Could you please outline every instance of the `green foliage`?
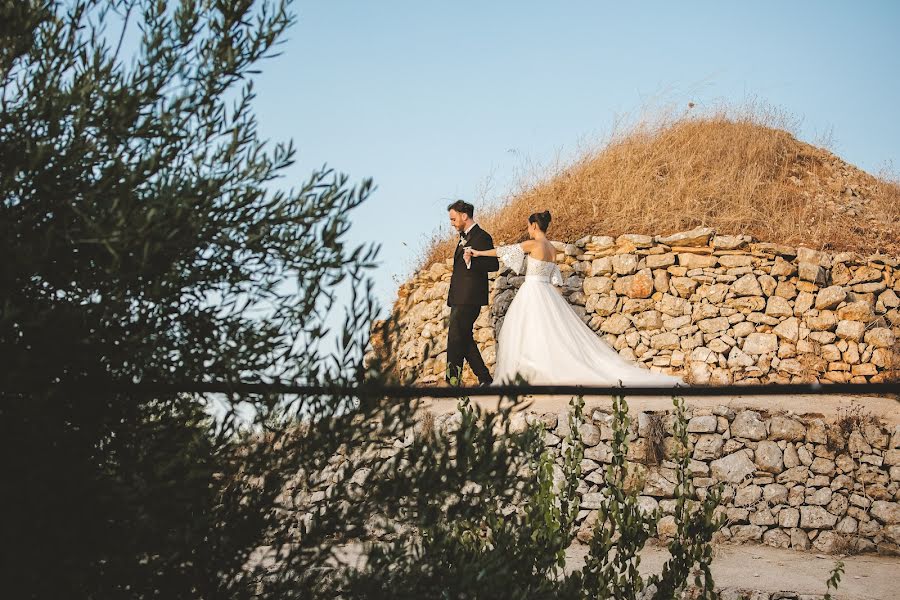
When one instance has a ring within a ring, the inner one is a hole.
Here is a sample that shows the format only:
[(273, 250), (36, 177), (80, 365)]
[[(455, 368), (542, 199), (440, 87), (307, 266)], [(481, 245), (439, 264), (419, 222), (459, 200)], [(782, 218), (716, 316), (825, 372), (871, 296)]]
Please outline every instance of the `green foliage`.
[[(313, 597), (371, 598), (386, 595), (402, 598), (670, 598), (687, 584), (693, 567), (704, 576), (694, 580), (706, 598), (715, 598), (709, 568), (712, 534), (722, 525), (712, 514), (722, 492), (715, 488), (700, 501), (690, 481), (689, 458), (683, 450), (677, 464), (679, 498), (675, 515), (677, 534), (668, 546), (672, 556), (661, 572), (645, 581), (639, 574), (640, 550), (655, 533), (660, 511), (645, 513), (639, 508), (636, 493), (626, 488), (629, 466), (626, 460), (629, 419), (623, 397), (614, 399), (612, 458), (606, 469), (603, 490), (606, 500), (598, 511), (586, 564), (581, 571), (563, 572), (565, 552), (574, 540), (579, 506), (578, 487), (583, 449), (579, 428), (583, 421), (581, 398), (574, 398), (570, 404), (568, 434), (564, 440), (558, 462), (543, 445), (544, 425), (538, 420), (519, 433), (510, 429), (512, 406), (495, 413), (478, 411), (466, 400), (460, 403), (459, 425), (452, 433), (437, 432), (400, 450), (393, 459), (407, 463), (404, 471), (385, 471), (367, 482), (367, 498), (382, 498), (370, 507), (395, 521), (391, 541), (372, 541), (365, 546), (366, 565), (333, 570), (332, 577), (319, 580)], [(687, 449), (686, 418), (681, 400), (676, 400), (677, 437)], [(498, 462), (491, 455), (505, 453)], [(321, 564), (311, 570), (322, 573)]]
[(613, 458), (606, 471), (604, 493), (606, 500), (599, 510), (590, 547), (590, 553), (581, 575), (586, 596), (590, 598), (638, 598), (646, 591), (655, 599), (672, 598), (688, 581), (691, 570), (696, 567), (703, 576), (702, 580), (697, 576), (693, 582), (707, 598), (716, 598), (709, 566), (711, 559), (711, 538), (723, 523), (712, 515), (721, 498), (721, 486), (713, 488), (702, 501), (698, 501), (689, 470), (690, 456), (688, 452), (687, 423), (682, 399), (675, 398), (675, 436), (680, 450), (675, 471), (677, 479), (675, 493), (676, 502), (674, 516), (676, 532), (668, 546), (670, 558), (664, 565), (662, 573), (653, 575), (645, 582), (639, 574), (640, 552), (650, 537), (655, 536), (661, 515), (660, 510), (644, 511), (638, 507), (636, 494), (626, 492), (625, 483), (628, 473), (626, 460), (629, 418), (624, 397), (617, 397), (613, 403)]
[(612, 461), (606, 468), (603, 492), (605, 500), (599, 510), (590, 545), (590, 552), (582, 573), (582, 586), (587, 598), (596, 599), (617, 598), (634, 598), (644, 589), (644, 583), (638, 572), (640, 561), (639, 551), (643, 548), (648, 539), (656, 533), (656, 525), (661, 515), (659, 508), (652, 512), (644, 512), (638, 506), (636, 493), (625, 492), (627, 441), (629, 418), (624, 397), (615, 397), (613, 401), (613, 418)]
[[(374, 544), (367, 550), (368, 562), (363, 570), (346, 572), (319, 590), (320, 597), (366, 598), (387, 595), (403, 598), (444, 597), (495, 597), (498, 592), (509, 598), (552, 597), (557, 587), (553, 580), (563, 562), (564, 552), (573, 537), (577, 507), (576, 489), (581, 452), (576, 426), (567, 441), (566, 464), (561, 492), (554, 490), (553, 464), (544, 447), (544, 428), (537, 423), (520, 432), (511, 431), (510, 406), (496, 413), (482, 411), (465, 400), (460, 403), (460, 423), (454, 431), (416, 440), (394, 459), (408, 461), (402, 472), (392, 470), (384, 481), (371, 481), (368, 496), (380, 498), (370, 508), (390, 518), (402, 519), (407, 526), (392, 544)], [(577, 402), (572, 424), (580, 424), (580, 406)]]
[[(296, 413), (338, 414), (352, 407), (351, 398), (306, 398), (286, 406), (275, 393), (214, 399), (196, 395), (113, 391), (109, 383), (301, 380), (339, 383), (358, 380), (375, 306), (367, 277), (376, 249), (346, 245), (350, 213), (371, 193), (370, 181), (350, 188), (346, 177), (323, 167), (285, 192), (273, 185), (295, 158), (292, 143), (271, 146), (259, 137), (252, 105), (255, 64), (272, 53), (293, 19), (284, 1), (183, 2), (74, 0), (68, 2), (3, 0), (0, 4), (0, 193), (0, 329), (0, 455), (7, 484), (0, 505), (7, 522), (0, 568), (9, 597), (240, 597), (250, 554), (261, 545), (289, 542), (292, 523), (277, 510), (283, 487), (304, 465), (303, 441), (295, 437)], [(355, 289), (334, 357), (319, 349), (337, 287), (342, 281)], [(135, 54), (122, 54), (125, 25), (138, 37)], [(227, 415), (216, 423), (208, 415), (212, 401), (225, 403)], [(242, 402), (256, 422), (245, 428), (234, 419)]]
[(690, 459), (686, 418), (683, 399), (675, 397), (674, 401), (676, 418), (674, 422), (675, 437), (678, 441), (679, 452), (675, 493), (676, 503), (674, 516), (676, 527), (676, 532), (668, 547), (671, 558), (665, 563), (661, 575), (650, 578), (650, 584), (657, 588), (653, 598), (657, 600), (674, 597), (675, 593), (689, 577), (691, 570), (696, 566), (697, 572), (693, 583), (701, 591), (702, 597), (710, 600), (718, 598), (710, 569), (712, 558), (711, 536), (724, 525), (724, 519), (716, 516), (714, 512), (721, 502), (723, 487), (719, 484), (710, 489), (702, 500), (698, 497), (689, 472)]
[(838, 561), (831, 572), (829, 579), (827, 581), (827, 590), (823, 600), (832, 600), (831, 590), (837, 590), (841, 577), (844, 572), (844, 565), (843, 561)]

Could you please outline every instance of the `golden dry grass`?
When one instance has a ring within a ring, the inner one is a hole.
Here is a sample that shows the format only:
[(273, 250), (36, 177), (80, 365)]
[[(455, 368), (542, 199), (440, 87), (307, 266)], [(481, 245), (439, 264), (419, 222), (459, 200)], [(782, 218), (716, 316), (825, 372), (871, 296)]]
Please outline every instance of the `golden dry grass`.
[[(900, 253), (900, 186), (897, 182), (874, 176), (846, 163), (828, 151), (798, 140), (790, 132), (787, 118), (775, 111), (750, 107), (737, 110), (721, 109), (696, 116), (689, 112), (646, 120), (614, 134), (599, 148), (586, 152), (572, 164), (540, 173), (526, 181), (500, 207), (479, 210), (475, 217), (499, 244), (523, 240), (527, 216), (536, 211), (551, 210), (553, 219), (549, 235), (554, 240), (573, 241), (586, 235), (619, 235), (624, 233), (667, 234), (701, 225), (713, 227), (719, 234), (749, 234), (760, 240), (809, 246), (835, 251)], [(450, 256), (454, 241), (437, 235), (426, 248), (421, 267)]]

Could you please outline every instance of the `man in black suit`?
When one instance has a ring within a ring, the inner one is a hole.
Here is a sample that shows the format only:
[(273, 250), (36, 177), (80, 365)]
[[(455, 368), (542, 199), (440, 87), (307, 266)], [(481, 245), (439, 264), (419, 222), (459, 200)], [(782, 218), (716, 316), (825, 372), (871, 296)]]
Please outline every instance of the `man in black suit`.
[(488, 273), (499, 270), (498, 258), (492, 257), (471, 257), (466, 261), (464, 247), (470, 247), (476, 250), (489, 250), (494, 248), (492, 237), (473, 221), (474, 208), (472, 204), (459, 200), (448, 206), (449, 217), (452, 225), (461, 235), (454, 254), (453, 268), (447, 303), (451, 308), (448, 332), (447, 362), (448, 366), (446, 379), (449, 384), (460, 384), (464, 359), (468, 362), (480, 385), (490, 385), (492, 379), (473, 338), (473, 327), (482, 306), (488, 305)]

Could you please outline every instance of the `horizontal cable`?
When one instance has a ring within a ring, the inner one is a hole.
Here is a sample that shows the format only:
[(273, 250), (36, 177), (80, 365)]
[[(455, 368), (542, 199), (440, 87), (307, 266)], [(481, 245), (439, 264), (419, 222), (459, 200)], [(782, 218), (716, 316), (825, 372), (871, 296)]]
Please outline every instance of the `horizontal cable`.
[(451, 386), (353, 385), (310, 385), (285, 382), (257, 383), (234, 382), (186, 383), (143, 382), (137, 383), (87, 382), (38, 386), (1, 386), (0, 392), (24, 394), (39, 392), (73, 390), (134, 394), (181, 393), (245, 395), (286, 394), (305, 396), (345, 396), (358, 397), (375, 396), (401, 398), (448, 398), (498, 396), (507, 397), (556, 395), (579, 396), (680, 396), (684, 397), (703, 396), (786, 396), (803, 394), (826, 395), (869, 395), (900, 394), (900, 381), (854, 384), (832, 383), (701, 386), (669, 387), (639, 387), (513, 384), (484, 387)]

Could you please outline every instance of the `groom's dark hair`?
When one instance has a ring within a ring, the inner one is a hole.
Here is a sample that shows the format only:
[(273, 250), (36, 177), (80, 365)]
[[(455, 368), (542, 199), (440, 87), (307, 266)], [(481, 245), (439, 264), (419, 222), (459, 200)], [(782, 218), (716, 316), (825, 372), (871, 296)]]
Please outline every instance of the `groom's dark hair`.
[(473, 205), (462, 200), (457, 200), (447, 207), (447, 211), (453, 210), (459, 213), (463, 213), (468, 214), (469, 218), (473, 218), (474, 212), (474, 207)]

